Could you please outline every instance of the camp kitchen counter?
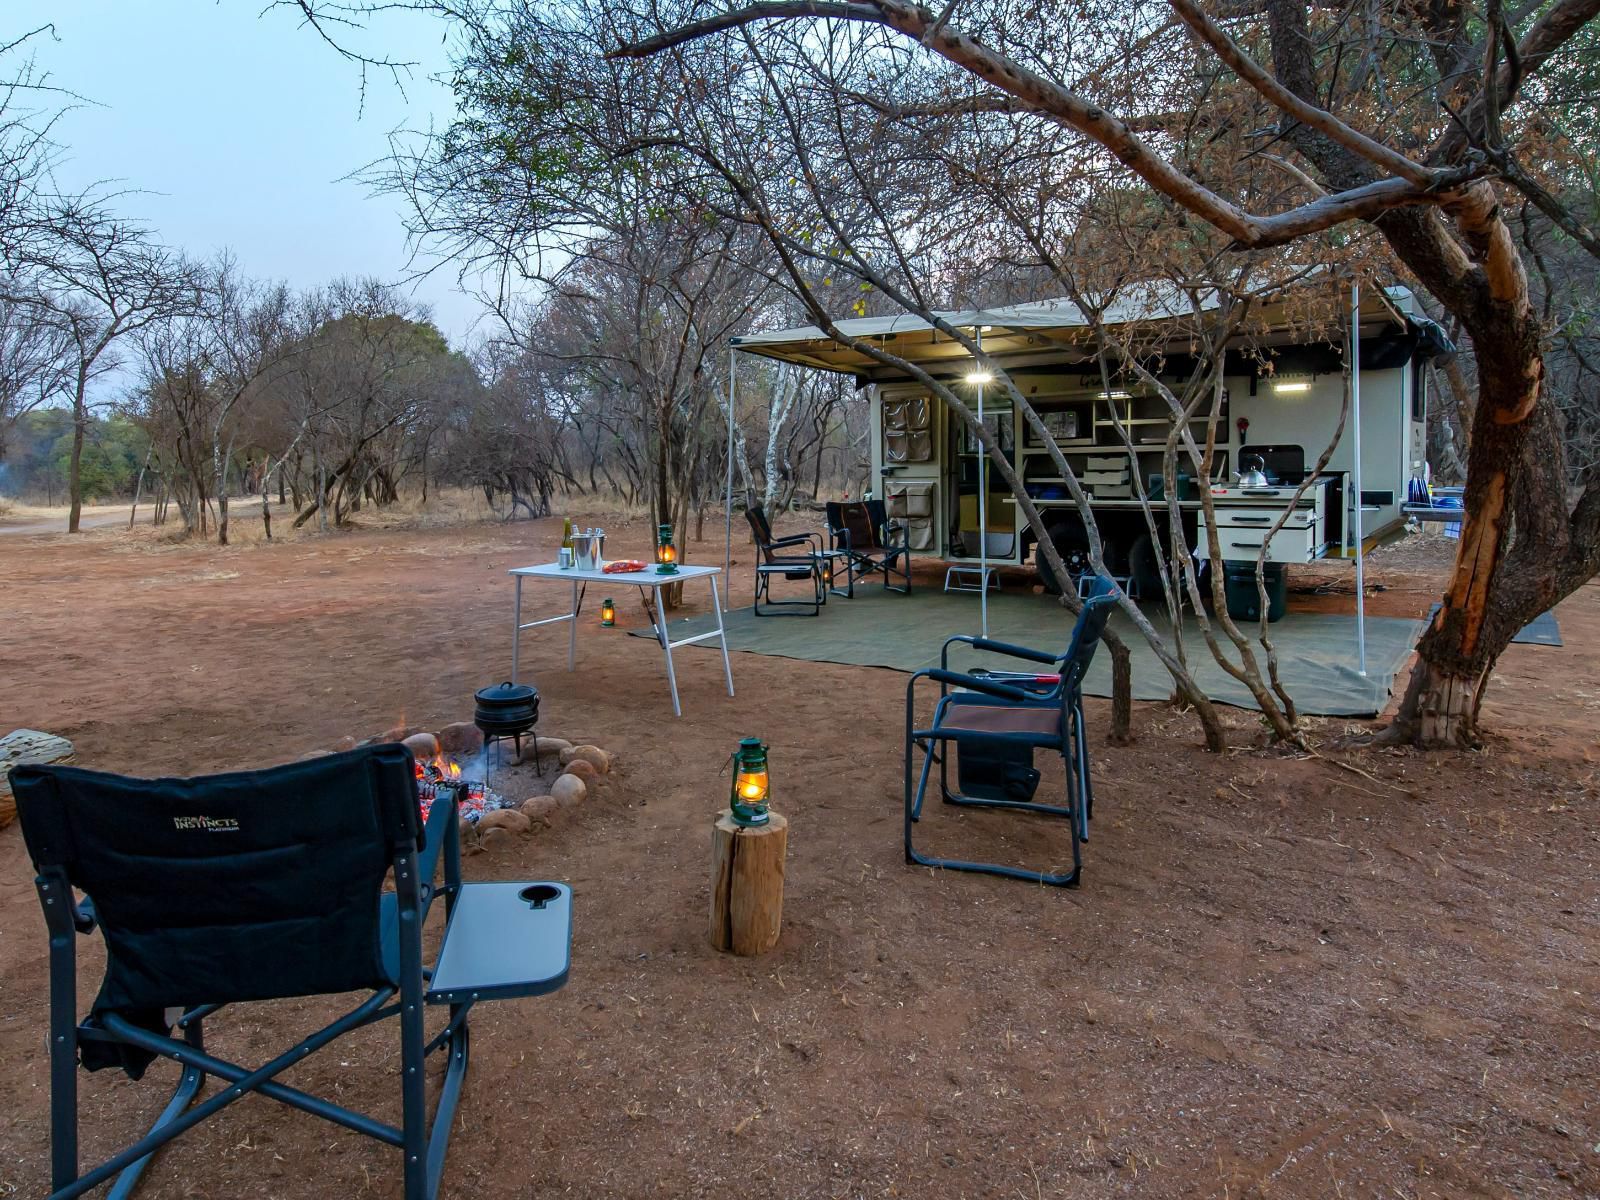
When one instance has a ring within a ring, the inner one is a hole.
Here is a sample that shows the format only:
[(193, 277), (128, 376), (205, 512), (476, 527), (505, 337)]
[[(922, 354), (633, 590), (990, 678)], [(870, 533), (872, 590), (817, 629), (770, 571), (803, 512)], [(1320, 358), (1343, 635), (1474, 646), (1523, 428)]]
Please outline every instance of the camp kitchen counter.
[[(1211, 490), (1219, 543), (1225, 559), (1254, 561), (1266, 544), (1268, 563), (1306, 563), (1324, 556), (1329, 549), (1329, 490), (1335, 479), (1325, 475), (1311, 482), (1282, 525), (1269, 539), (1268, 533), (1299, 490), (1298, 486), (1246, 487), (1238, 484), (1214, 485)], [(1210, 556), (1205, 517), (1199, 500), (1179, 500), (1179, 510), (1197, 512), (1199, 525), (1195, 539), (1195, 552), (1202, 560)], [(1138, 510), (1143, 506), (1140, 500), (1128, 498), (1091, 499), (1091, 508), (1109, 510)], [(1068, 499), (1033, 500), (1038, 509), (1075, 508), (1075, 501)], [(1166, 509), (1166, 501), (1152, 502), (1157, 511)], [(1015, 505), (1014, 497), (1005, 497), (1005, 503)]]
[[(511, 680), (517, 683), (520, 660), (520, 636), (523, 630), (564, 622), (569, 623), (568, 670), (575, 670), (578, 620), (582, 586), (595, 582), (609, 587), (628, 586), (655, 590), (653, 613), (657, 643), (663, 651), (674, 714), (682, 716), (672, 650), (715, 638), (720, 644), (728, 695), (735, 695), (717, 580), (722, 568), (702, 565), (680, 565), (673, 574), (659, 574), (652, 566), (636, 572), (608, 573), (598, 569), (561, 568), (556, 562), (524, 567), (514, 568), (507, 572), (515, 579), (515, 593)], [(672, 641), (658, 589), (678, 582), (689, 583), (701, 580), (709, 584), (716, 629)], [(523, 582), (528, 579), (570, 584), (570, 610), (565, 613), (523, 622)], [(644, 639), (630, 639), (645, 645)]]

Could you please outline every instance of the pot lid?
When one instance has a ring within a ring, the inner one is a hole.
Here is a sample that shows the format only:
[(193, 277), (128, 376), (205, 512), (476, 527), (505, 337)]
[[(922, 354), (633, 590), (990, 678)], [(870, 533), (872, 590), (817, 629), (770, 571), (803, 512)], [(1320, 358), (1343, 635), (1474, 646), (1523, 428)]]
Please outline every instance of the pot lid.
[(480, 703), (489, 704), (505, 704), (526, 702), (538, 696), (537, 689), (527, 685), (515, 684), (508, 681), (481, 690), (475, 693), (475, 700)]

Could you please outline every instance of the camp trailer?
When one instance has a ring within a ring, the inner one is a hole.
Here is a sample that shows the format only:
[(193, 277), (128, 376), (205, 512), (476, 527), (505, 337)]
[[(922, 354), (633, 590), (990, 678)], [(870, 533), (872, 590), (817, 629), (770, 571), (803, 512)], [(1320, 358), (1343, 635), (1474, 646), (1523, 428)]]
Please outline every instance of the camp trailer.
[[(1367, 291), (1358, 304), (1360, 424), (1349, 419), (1323, 473), (1293, 499), (1338, 428), (1344, 382), (1339, 334), (1309, 340), (1285, 314), (1276, 328), (1270, 304), (1246, 347), (1228, 348), (1211, 491), (1223, 558), (1298, 563), (1348, 553), (1358, 527), (1369, 544), (1402, 526), (1408, 482), (1425, 455), (1426, 362), (1453, 350), (1437, 325), (1421, 314), (1409, 289)], [(1159, 590), (1155, 551), (1135, 483), (1158, 496), (1171, 417), (1165, 400), (1130, 374), (1117, 375), (1109, 390), (1101, 381), (1087, 320), (1068, 300), (938, 313), (944, 323), (970, 332), (1028, 400), (1090, 498), (1109, 570), (1153, 594)], [(734, 350), (855, 377), (871, 407), (871, 489), (908, 528), (914, 553), (958, 563), (981, 558), (991, 565), (1041, 565), (1033, 532), (998, 471), (980, 469), (980, 451), (968, 428), (921, 384), (808, 326), (735, 338)], [(881, 347), (946, 384), (982, 417), (1043, 515), (1049, 535), (1071, 567), (1086, 566), (1087, 538), (1075, 504), (1038, 431), (1019, 421), (1007, 391), (982, 376), (964, 345), (917, 317), (898, 316), (842, 321), (840, 333)], [(1106, 310), (1107, 326), (1138, 326), (1140, 347), (1158, 347), (1162, 382), (1179, 385), (1195, 367), (1181, 317), (1164, 313), (1162, 303), (1145, 299)], [(1179, 452), (1178, 505), (1190, 545), (1207, 554), (1197, 489)], [(1257, 455), (1267, 481), (1241, 485), (1240, 470), (1254, 465)], [(1360, 427), (1360, 523), (1355, 522), (1356, 433)], [(1271, 526), (1291, 502), (1296, 508), (1275, 533)], [(1190, 422), (1197, 442), (1206, 436), (1204, 420)], [(1154, 506), (1159, 523), (1168, 519), (1165, 501)]]

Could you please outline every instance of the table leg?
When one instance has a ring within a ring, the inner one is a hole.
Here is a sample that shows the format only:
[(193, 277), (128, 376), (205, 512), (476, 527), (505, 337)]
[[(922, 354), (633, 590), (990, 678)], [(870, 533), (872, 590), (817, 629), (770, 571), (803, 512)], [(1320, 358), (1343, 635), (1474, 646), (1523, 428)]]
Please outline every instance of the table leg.
[(520, 575), (516, 575), (515, 582), (514, 625), (511, 674), (510, 678), (513, 683), (517, 682), (518, 674), (520, 633), (522, 624), (521, 618), (522, 612), (522, 583), (524, 578)]
[(569, 636), (569, 672), (574, 671), (575, 667), (578, 612), (578, 583), (575, 578), (572, 583)]
[(724, 620), (719, 598), (716, 578), (715, 574), (708, 576), (710, 582), (717, 622), (717, 628), (724, 666), (728, 694), (731, 698), (735, 695), (731, 671), (731, 667), (728, 648), (726, 642)]
[(671, 697), (675, 716), (681, 717), (681, 709), (672, 655), (672, 647), (670, 638), (665, 634), (665, 621), (662, 625), (663, 632), (662, 642)]

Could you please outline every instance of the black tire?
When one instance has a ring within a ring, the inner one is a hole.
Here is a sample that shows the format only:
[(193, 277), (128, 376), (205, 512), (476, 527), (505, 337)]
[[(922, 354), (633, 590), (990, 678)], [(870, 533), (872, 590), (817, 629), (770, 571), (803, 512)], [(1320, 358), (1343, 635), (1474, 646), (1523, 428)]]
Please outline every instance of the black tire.
[[(1068, 569), (1074, 576), (1091, 569), (1089, 562), (1089, 543), (1081, 518), (1073, 515), (1057, 521), (1048, 527), (1050, 538)], [(1051, 594), (1059, 594), (1060, 589), (1040, 548), (1035, 546), (1036, 572), (1045, 590)]]
[(1138, 595), (1142, 598), (1159, 598), (1163, 593), (1163, 585), (1154, 543), (1149, 533), (1142, 533), (1133, 541), (1128, 554), (1128, 571)]

